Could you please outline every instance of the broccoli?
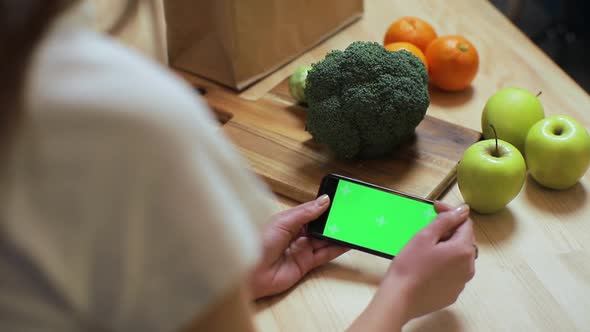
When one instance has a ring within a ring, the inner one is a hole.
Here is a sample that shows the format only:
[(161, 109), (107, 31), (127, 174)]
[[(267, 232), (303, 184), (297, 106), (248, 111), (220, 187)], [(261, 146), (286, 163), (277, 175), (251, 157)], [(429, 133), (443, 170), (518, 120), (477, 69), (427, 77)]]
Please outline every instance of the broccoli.
[(343, 51), (333, 50), (322, 60), (314, 64), (308, 74), (304, 91), (308, 105), (306, 127), (316, 141), (327, 145), (337, 157), (349, 159), (356, 158), (377, 158), (389, 155), (402, 143), (414, 135), (415, 129), (422, 120), (430, 103), (428, 89), (428, 74), (422, 61), (405, 50), (392, 52), (375, 42), (353, 42)]

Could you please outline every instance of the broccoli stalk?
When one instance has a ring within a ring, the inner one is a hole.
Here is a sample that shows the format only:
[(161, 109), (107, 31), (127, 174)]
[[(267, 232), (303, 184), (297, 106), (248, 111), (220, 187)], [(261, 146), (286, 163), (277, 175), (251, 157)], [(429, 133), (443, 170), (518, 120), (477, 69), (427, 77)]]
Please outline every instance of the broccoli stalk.
[(304, 92), (309, 106), (306, 127), (317, 142), (327, 145), (337, 157), (349, 159), (354, 158), (376, 158), (388, 156), (401, 144), (413, 136), (417, 126), (423, 119), (430, 102), (428, 91), (428, 76), (424, 65), (418, 58), (406, 51), (390, 52), (376, 42), (354, 42), (343, 51), (333, 50), (321, 61), (312, 65), (312, 69), (308, 73)]

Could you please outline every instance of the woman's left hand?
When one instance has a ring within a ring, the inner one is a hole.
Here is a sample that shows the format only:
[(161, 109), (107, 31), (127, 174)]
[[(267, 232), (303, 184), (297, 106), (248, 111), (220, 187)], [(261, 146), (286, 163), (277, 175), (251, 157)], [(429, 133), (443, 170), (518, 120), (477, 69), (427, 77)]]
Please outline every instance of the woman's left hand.
[(252, 292), (256, 299), (280, 293), (288, 289), (298, 282), (311, 270), (334, 259), (347, 251), (349, 249), (318, 239), (306, 236), (306, 225), (317, 218), (328, 208), (330, 201), (328, 196), (324, 195), (313, 201), (308, 202), (282, 212), (274, 216), (262, 234), (263, 250), (262, 259), (255, 270), (251, 282)]

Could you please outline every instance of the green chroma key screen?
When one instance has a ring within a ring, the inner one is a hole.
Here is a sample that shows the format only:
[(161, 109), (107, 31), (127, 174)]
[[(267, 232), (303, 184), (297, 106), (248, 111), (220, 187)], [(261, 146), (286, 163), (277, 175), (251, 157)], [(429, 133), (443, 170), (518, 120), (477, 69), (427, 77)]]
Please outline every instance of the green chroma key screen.
[(396, 256), (412, 237), (431, 222), (437, 215), (432, 204), (397, 195), (348, 181), (340, 179), (338, 183), (323, 233), (324, 236), (391, 255)]

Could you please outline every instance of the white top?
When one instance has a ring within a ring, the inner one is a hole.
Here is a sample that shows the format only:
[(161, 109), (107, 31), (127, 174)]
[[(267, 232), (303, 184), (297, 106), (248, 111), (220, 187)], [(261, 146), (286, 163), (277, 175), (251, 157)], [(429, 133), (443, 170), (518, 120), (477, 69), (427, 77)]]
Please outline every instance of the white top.
[(62, 27), (53, 30), (38, 50), (29, 73), (26, 97), (27, 114), (11, 151), (0, 168), (0, 331), (170, 331), (179, 329), (195, 318), (214, 301), (239, 283), (258, 258), (258, 241), (251, 223), (269, 218), (270, 195), (251, 173), (217, 128), (217, 123), (192, 89), (164, 69), (106, 38), (87, 30)]

